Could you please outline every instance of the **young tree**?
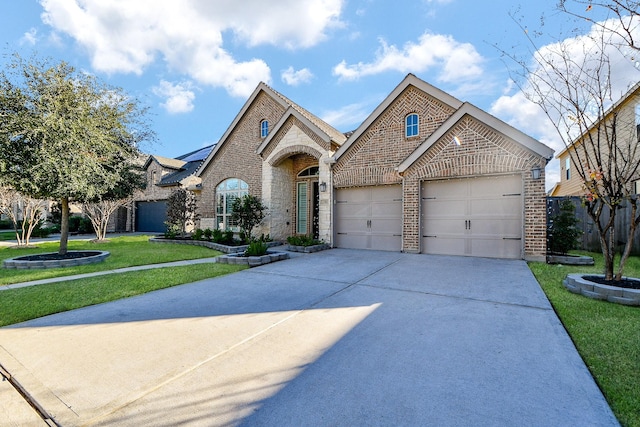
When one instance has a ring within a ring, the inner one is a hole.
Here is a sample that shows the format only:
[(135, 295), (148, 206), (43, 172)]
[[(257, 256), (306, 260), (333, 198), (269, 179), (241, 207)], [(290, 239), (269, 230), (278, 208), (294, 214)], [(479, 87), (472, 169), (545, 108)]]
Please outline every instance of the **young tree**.
[[(612, 64), (622, 60), (620, 47), (623, 42), (615, 24), (605, 24), (593, 26), (590, 33), (541, 47), (536, 46), (536, 35), (526, 31), (525, 26), (516, 20), (521, 27), (532, 49), (532, 59), (521, 59), (502, 51), (518, 65), (515, 79), (526, 98), (541, 107), (567, 149), (573, 165), (584, 186), (584, 201), (587, 212), (597, 229), (605, 264), (605, 280), (621, 280), (625, 264), (632, 248), (635, 232), (640, 220), (638, 208), (638, 197), (633, 189), (634, 181), (640, 179), (640, 150), (635, 115), (619, 114), (613, 105), (623, 93), (613, 88), (619, 83), (611, 79)], [(616, 236), (614, 224), (620, 208), (625, 205), (631, 206), (631, 222), (624, 236)], [(626, 242), (616, 269), (614, 262), (615, 253), (619, 241)], [(561, 10), (568, 2), (560, 2)]]
[(29, 246), (31, 235), (38, 224), (42, 213), (45, 207), (44, 201), (25, 196), (7, 187), (0, 187), (0, 213), (7, 215), (13, 224), (18, 246)]
[(253, 241), (252, 230), (261, 223), (265, 216), (266, 206), (262, 204), (260, 199), (251, 195), (245, 195), (245, 196), (234, 199), (232, 206), (232, 220), (238, 224), (242, 236), (243, 236), (246, 243)]
[(111, 190), (97, 198), (90, 201), (86, 201), (82, 206), (83, 212), (90, 220), (95, 233), (97, 241), (102, 241), (106, 240), (107, 229), (111, 216), (118, 208), (126, 206), (132, 203), (133, 199), (133, 194), (136, 190), (143, 189), (146, 184), (145, 176), (141, 172), (139, 168), (132, 165), (130, 169), (122, 171), (118, 185)]
[(53, 199), (59, 201), (62, 213), (60, 246), (59, 253), (63, 255), (67, 253), (69, 203), (96, 199), (117, 186), (123, 173), (137, 159), (139, 142), (153, 138), (144, 116), (146, 110), (121, 90), (104, 85), (93, 76), (78, 72), (65, 62), (56, 63), (35, 58), (27, 60), (15, 55), (7, 69), (0, 71), (0, 176), (11, 188), (36, 199)]
[(186, 229), (188, 225), (194, 225), (199, 216), (196, 211), (197, 208), (195, 195), (191, 192), (183, 188), (179, 188), (171, 192), (167, 202), (167, 223), (169, 227), (174, 226), (181, 231), (182, 235), (186, 234)]

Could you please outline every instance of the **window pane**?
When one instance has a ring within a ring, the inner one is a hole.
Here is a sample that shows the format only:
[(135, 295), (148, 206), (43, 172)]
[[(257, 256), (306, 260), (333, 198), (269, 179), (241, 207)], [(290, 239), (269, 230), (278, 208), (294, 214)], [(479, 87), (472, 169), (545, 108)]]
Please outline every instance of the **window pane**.
[(307, 193), (307, 183), (305, 182), (303, 183), (298, 183), (297, 200), (297, 221), (296, 230), (298, 234), (307, 234), (307, 218), (308, 214)]

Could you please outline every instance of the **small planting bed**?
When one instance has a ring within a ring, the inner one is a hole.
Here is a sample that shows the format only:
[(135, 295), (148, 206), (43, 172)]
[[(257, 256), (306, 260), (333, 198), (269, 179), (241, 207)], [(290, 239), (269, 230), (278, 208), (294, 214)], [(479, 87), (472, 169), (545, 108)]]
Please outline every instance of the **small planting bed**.
[[(217, 243), (205, 240), (181, 239), (169, 239), (161, 237), (156, 237), (148, 239), (151, 243), (167, 243), (180, 244), (205, 247), (229, 254), (238, 253), (244, 253), (247, 249), (249, 245), (234, 245), (234, 246)], [(272, 247), (281, 245), (281, 242), (267, 242), (267, 247)]]
[(563, 280), (563, 285), (571, 292), (595, 299), (602, 300), (625, 305), (640, 306), (640, 280), (625, 278), (618, 284), (621, 286), (615, 286), (610, 282), (606, 282), (603, 275), (588, 275), (576, 273), (578, 274), (570, 274)]
[(6, 259), (3, 263), (4, 268), (11, 269), (41, 269), (67, 267), (72, 267), (102, 262), (111, 254), (106, 251), (68, 251), (64, 256), (57, 253), (48, 253), (29, 255)]
[(260, 256), (245, 256), (244, 253), (233, 253), (219, 256), (217, 259), (219, 263), (225, 264), (246, 265), (250, 267), (254, 267), (290, 258), (287, 252), (268, 252), (267, 254)]
[(311, 253), (320, 251), (330, 249), (330, 245), (323, 243), (319, 244), (306, 246), (298, 245), (290, 245), (292, 244), (287, 245), (287, 250), (293, 252)]

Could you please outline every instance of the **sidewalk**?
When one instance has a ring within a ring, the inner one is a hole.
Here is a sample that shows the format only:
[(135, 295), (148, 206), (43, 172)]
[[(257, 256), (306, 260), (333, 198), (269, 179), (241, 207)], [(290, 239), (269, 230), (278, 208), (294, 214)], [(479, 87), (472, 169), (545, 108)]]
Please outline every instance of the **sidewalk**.
[(152, 269), (170, 267), (174, 267), (200, 264), (207, 263), (216, 263), (216, 257), (210, 257), (208, 258), (203, 258), (188, 260), (170, 262), (157, 264), (143, 265), (103, 271), (67, 276), (58, 277), (33, 281), (4, 285), (0, 285), (0, 291), (15, 289), (31, 286), (60, 282), (66, 281), (113, 274)]

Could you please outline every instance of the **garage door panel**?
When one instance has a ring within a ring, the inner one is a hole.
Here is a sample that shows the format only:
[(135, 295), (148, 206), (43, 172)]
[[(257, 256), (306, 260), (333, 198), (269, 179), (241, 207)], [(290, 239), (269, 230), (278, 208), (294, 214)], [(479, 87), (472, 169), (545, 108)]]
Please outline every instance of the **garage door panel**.
[(391, 250), (396, 251), (401, 249), (402, 235), (402, 187), (397, 185), (389, 186), (366, 187), (342, 189), (336, 189), (335, 218), (335, 243), (337, 247), (364, 249)]
[(507, 258), (521, 258), (522, 248), (523, 203), (522, 192), (522, 179), (520, 175), (485, 177), (426, 182), (422, 186), (421, 224), (422, 238), (422, 252), (435, 254), (462, 255)]
[(135, 220), (135, 225), (136, 231), (149, 232), (164, 232), (166, 229), (165, 221), (167, 221), (167, 201), (142, 201), (136, 203)]

